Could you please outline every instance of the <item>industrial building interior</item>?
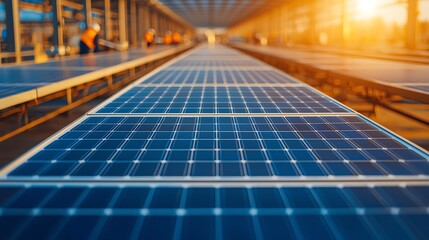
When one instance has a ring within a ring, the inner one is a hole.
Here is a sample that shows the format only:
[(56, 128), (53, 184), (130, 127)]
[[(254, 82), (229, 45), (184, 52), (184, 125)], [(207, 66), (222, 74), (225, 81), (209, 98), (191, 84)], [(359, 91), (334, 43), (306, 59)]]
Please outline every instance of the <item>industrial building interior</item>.
[(429, 14), (429, 0), (0, 0), (0, 239), (429, 239)]

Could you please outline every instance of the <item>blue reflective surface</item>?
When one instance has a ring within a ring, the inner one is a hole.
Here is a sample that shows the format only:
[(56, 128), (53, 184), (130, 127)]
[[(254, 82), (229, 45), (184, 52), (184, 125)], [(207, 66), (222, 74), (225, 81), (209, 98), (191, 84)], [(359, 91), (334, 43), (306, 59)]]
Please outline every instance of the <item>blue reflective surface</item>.
[[(408, 146), (358, 117), (133, 117), (89, 117), (43, 148), (8, 176), (102, 176), (106, 177), (117, 176), (303, 176), (408, 175), (428, 175), (429, 164), (427, 156)], [(329, 132), (337, 133), (328, 137)], [(345, 126), (349, 130), (342, 130)]]
[[(144, 81), (145, 84), (277, 84), (298, 83), (300, 82), (277, 71), (267, 69), (255, 70), (236, 70), (225, 67), (221, 70), (207, 70), (207, 64), (198, 60), (196, 64), (193, 63), (188, 66), (184, 66), (178, 69), (172, 67), (159, 72), (159, 74), (151, 77)], [(195, 68), (195, 66), (199, 66), (200, 70), (187, 70), (190, 68)], [(181, 62), (181, 61), (171, 65), (173, 66)], [(224, 62), (225, 65), (230, 65), (226, 62)]]
[(185, 87), (160, 86), (156, 87), (135, 87), (124, 93), (108, 104), (97, 111), (100, 114), (108, 114), (112, 113), (123, 114), (131, 113), (134, 114), (142, 114), (149, 113), (153, 114), (172, 113), (178, 114), (182, 113), (191, 114), (240, 114), (244, 113), (261, 114), (294, 113), (331, 113), (336, 112), (341, 113), (350, 112), (349, 110), (322, 95), (307, 87), (246, 87), (248, 86), (232, 87), (201, 87), (197, 86), (191, 87)]
[(222, 47), (214, 49), (200, 48), (117, 95), (21, 159), (8, 173), (0, 187), (0, 230), (4, 239), (31, 238), (65, 239), (69, 238), (146, 239), (403, 239), (426, 239), (429, 235), (427, 228), (429, 186), (422, 181), (429, 175), (429, 158), (428, 154), (322, 94), (259, 62)]
[(22, 66), (0, 67), (0, 98), (6, 97), (21, 93), (29, 90), (33, 90), (54, 83), (63, 81), (67, 79), (80, 76), (88, 73), (117, 65), (144, 57), (148, 55), (158, 53), (170, 49), (165, 47), (160, 47), (150, 51), (140, 51), (136, 50), (125, 52), (107, 53), (75, 58), (69, 58), (37, 64), (27, 64)]
[(429, 218), (425, 209), (429, 206), (425, 195), (429, 190), (428, 186), (390, 187), (311, 187), (252, 187), (248, 188), (234, 187), (215, 188), (211, 187), (192, 187), (188, 188), (176, 187), (101, 187), (69, 186), (60, 187), (50, 186), (35, 186), (28, 188), (10, 185), (0, 187), (2, 202), (0, 217), (0, 227), (4, 239), (33, 237), (42, 238), (63, 238), (60, 236), (92, 236), (96, 238), (115, 238), (139, 236), (170, 239), (173, 235), (183, 239), (214, 239), (218, 235), (223, 239), (235, 239), (239, 238), (254, 239), (315, 238), (332, 239), (336, 238), (359, 239), (388, 238), (425, 239), (428, 235), (426, 224)]

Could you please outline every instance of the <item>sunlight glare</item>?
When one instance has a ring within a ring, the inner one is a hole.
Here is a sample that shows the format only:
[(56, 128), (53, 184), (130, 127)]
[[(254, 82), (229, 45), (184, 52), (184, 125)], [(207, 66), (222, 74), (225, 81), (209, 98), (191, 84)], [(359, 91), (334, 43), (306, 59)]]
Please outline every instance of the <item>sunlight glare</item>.
[(358, 18), (370, 18), (374, 16), (376, 12), (377, 4), (377, 0), (358, 0), (357, 3)]
[(210, 45), (214, 45), (216, 42), (216, 37), (214, 31), (210, 30), (206, 30), (205, 34), (207, 38), (208, 44)]

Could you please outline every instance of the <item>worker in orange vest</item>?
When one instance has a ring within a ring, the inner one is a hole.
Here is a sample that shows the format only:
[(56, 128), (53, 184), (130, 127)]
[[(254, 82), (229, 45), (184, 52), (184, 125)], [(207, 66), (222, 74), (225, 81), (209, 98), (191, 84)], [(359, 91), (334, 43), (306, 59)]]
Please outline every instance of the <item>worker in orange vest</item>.
[(164, 37), (164, 44), (166, 45), (170, 45), (172, 42), (172, 35), (170, 31), (167, 31)]
[(147, 46), (148, 47), (149, 47), (154, 43), (155, 37), (155, 30), (153, 29), (149, 29), (145, 34), (145, 36), (144, 36)]
[(174, 32), (172, 36), (172, 42), (175, 46), (176, 45), (181, 43), (181, 36), (179, 32)]
[(99, 52), (99, 46), (98, 42), (99, 38), (99, 33), (101, 29), (100, 25), (96, 23), (91, 27), (84, 31), (84, 32), (81, 37), (80, 42), (80, 55), (87, 54), (92, 50), (94, 51), (92, 52)]

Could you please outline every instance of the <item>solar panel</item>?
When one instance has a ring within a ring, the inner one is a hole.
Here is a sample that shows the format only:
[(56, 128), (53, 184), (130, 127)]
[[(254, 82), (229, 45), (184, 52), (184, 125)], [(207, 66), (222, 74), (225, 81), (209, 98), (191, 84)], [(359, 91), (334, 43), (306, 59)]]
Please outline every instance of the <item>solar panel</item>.
[(299, 82), (284, 75), (276, 71), (257, 68), (254, 70), (249, 70), (249, 68), (242, 70), (236, 70), (237, 68), (230, 69), (226, 68), (219, 70), (209, 70), (205, 68), (193, 70), (188, 70), (189, 68), (182, 70), (177, 70), (177, 68), (172, 67), (172, 69), (168, 68), (151, 77), (144, 82), (146, 84), (274, 84), (299, 83)]
[[(80, 76), (91, 72), (123, 63), (141, 58), (149, 53), (142, 51), (133, 50), (133, 52), (123, 52), (113, 53), (91, 56), (54, 61), (38, 64), (32, 64), (20, 66), (6, 67), (0, 68), (0, 98), (4, 98), (30, 90), (35, 90), (40, 87), (65, 80), (74, 77)], [(149, 54), (154, 54), (163, 51), (169, 48), (158, 48), (160, 49), (155, 49)]]
[(40, 82), (44, 83), (48, 83), (57, 82), (69, 78), (78, 76), (90, 72), (89, 70), (65, 70), (57, 69), (55, 70), (51, 69), (47, 70), (43, 69), (29, 71), (25, 71), (24, 68), (18, 69), (20, 68), (0, 68), (0, 79), (2, 79), (2, 83), (17, 84), (17, 85), (22, 84), (35, 83), (36, 78), (38, 80), (36, 83)]
[(213, 59), (209, 60), (205, 59), (187, 60), (176, 62), (171, 65), (171, 67), (198, 67), (202, 68), (211, 67), (228, 67), (232, 65), (234, 65), (234, 67), (251, 67), (266, 66), (262, 63), (254, 60), (241, 59), (233, 60), (229, 60), (224, 58), (222, 59)]
[(27, 238), (50, 238), (55, 239), (87, 237), (91, 238), (176, 239), (284, 239), (290, 238), (349, 239), (369, 239), (380, 238), (421, 239), (428, 238), (429, 205), (428, 194), (429, 157), (428, 153), (337, 102), (290, 77), (239, 53), (223, 47), (212, 49), (202, 47), (165, 66), (117, 94), (13, 163), (1, 172), (0, 199), (0, 230), (6, 239)]
[(174, 177), (182, 176), (197, 177), (216, 177), (275, 176), (279, 177), (302, 176), (338, 176), (429, 175), (428, 155), (392, 136), (384, 131), (356, 116), (327, 116), (323, 117), (89, 117), (38, 151), (8, 176), (35, 176), (44, 177), (61, 176), (66, 178), (70, 176), (103, 177), (147, 177), (151, 176)]
[(3, 98), (28, 91), (33, 90), (39, 86), (41, 86), (37, 84), (0, 84), (0, 98)]
[(138, 86), (132, 88), (105, 105), (103, 105), (95, 112), (100, 114), (121, 113), (139, 113), (137, 114), (148, 113), (156, 114), (165, 113), (251, 113), (255, 114), (286, 113), (345, 113), (351, 111), (317, 92), (305, 86), (274, 87), (252, 86), (152, 86)]
[[(153, 187), (129, 186), (125, 187), (107, 186), (88, 187), (83, 185), (67, 186), (34, 186), (27, 188), (19, 186), (8, 185), (0, 188), (2, 210), (0, 214), (0, 227), (4, 239), (56, 239), (88, 237), (95, 238), (181, 239), (294, 239), (299, 238), (336, 239), (340, 238), (349, 239), (425, 239), (429, 234), (427, 226), (429, 216), (426, 211), (429, 206), (427, 199), (429, 187), (412, 185), (405, 187), (379, 186), (372, 188), (366, 186), (352, 187), (283, 187), (214, 187), (210, 186), (194, 187), (161, 186)], [(45, 231), (48, 225), (51, 231)]]

